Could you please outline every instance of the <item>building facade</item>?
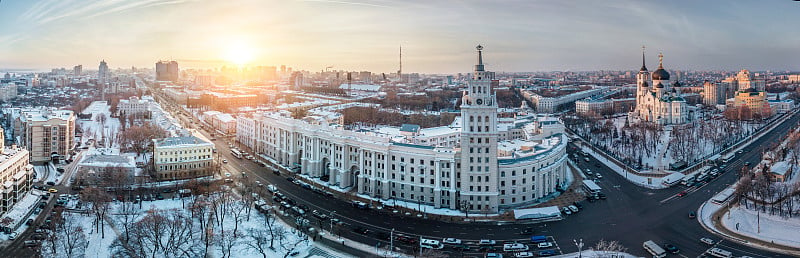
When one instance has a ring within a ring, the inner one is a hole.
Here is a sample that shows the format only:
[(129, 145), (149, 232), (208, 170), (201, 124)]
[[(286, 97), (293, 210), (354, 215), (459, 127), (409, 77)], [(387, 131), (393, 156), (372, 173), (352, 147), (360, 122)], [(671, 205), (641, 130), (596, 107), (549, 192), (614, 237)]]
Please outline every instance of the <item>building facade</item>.
[[(1, 140), (0, 142), (0, 182), (3, 182), (0, 186), (0, 214), (4, 214), (15, 204), (21, 200), (30, 189), (32, 184), (34, 171), (33, 166), (29, 164), (29, 153), (27, 150), (13, 146), (6, 148)], [(4, 131), (0, 127), (0, 140), (4, 135)]]
[(74, 147), (75, 125), (76, 118), (73, 112), (69, 110), (58, 110), (47, 108), (33, 109), (22, 110), (14, 125), (14, 135), (18, 144), (25, 147), (30, 153), (30, 162), (35, 163), (66, 160), (70, 155), (69, 151)]
[(757, 91), (756, 88), (747, 88), (744, 90), (738, 91), (727, 109), (742, 109), (746, 107), (750, 112), (745, 112), (737, 119), (752, 119), (757, 117), (762, 118), (767, 118), (773, 114), (768, 101), (766, 92), (762, 91)]
[(117, 108), (117, 115), (134, 116), (146, 118), (150, 117), (150, 106), (152, 102), (150, 99), (140, 99), (134, 96), (127, 99), (123, 99), (119, 101)]
[(98, 81), (100, 84), (104, 84), (108, 82), (110, 78), (110, 76), (109, 69), (107, 63), (103, 60), (102, 60), (98, 68)]
[(179, 78), (179, 72), (180, 72), (178, 64), (176, 61), (160, 61), (156, 63), (156, 81), (166, 81), (177, 82)]
[(727, 89), (728, 83), (722, 83), (704, 82), (703, 89), (703, 103), (707, 106), (711, 107), (722, 104), (724, 105), (726, 100), (728, 97)]
[(664, 125), (669, 124), (680, 124), (688, 122), (690, 118), (689, 108), (680, 91), (680, 86), (678, 83), (672, 84), (670, 80), (670, 75), (662, 66), (663, 55), (659, 54), (659, 68), (651, 74), (646, 68), (645, 63), (644, 52), (642, 58), (642, 66), (637, 76), (637, 84), (636, 103), (635, 110), (630, 113), (630, 117), (636, 118), (640, 120)]
[(480, 213), (491, 213), (531, 204), (565, 186), (567, 169), (565, 164), (567, 139), (563, 132), (563, 124), (556, 119), (530, 116), (505, 124), (499, 123), (496, 97), (493, 92), (494, 74), (485, 70), (482, 61), (482, 48), (478, 47), (478, 63), (462, 98), (461, 114), (451, 125), (429, 128), (420, 128), (410, 125), (352, 130), (346, 130), (340, 125), (310, 123), (303, 119), (294, 119), (285, 112), (260, 113), (250, 117), (239, 116), (236, 141), (249, 147), (262, 157), (312, 178), (327, 182), (332, 187), (337, 187), (375, 198), (419, 203), (436, 207)]
[(192, 136), (187, 137), (171, 137), (158, 140), (154, 139), (153, 163), (155, 173), (154, 177), (158, 180), (170, 180), (194, 178), (209, 176), (216, 170), (217, 166), (214, 157), (214, 144)]

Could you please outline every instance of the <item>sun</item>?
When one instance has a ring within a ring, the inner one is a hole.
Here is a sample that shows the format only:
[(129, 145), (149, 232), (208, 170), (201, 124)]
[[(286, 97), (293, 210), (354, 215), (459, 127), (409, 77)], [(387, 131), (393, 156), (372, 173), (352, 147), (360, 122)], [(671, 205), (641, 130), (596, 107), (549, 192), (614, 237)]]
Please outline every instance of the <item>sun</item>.
[(228, 45), (224, 55), (225, 60), (231, 63), (238, 65), (245, 65), (254, 60), (255, 53), (256, 55), (255, 50), (246, 44), (239, 42)]

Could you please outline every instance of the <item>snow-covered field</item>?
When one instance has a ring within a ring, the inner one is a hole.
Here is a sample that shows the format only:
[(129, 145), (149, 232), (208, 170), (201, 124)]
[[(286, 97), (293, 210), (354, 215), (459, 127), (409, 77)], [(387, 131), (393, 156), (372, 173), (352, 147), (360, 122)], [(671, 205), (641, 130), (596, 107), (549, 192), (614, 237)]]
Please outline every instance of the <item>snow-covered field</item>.
[(102, 144), (106, 147), (118, 148), (119, 146), (117, 139), (121, 126), (120, 121), (116, 118), (111, 117), (110, 107), (106, 101), (94, 101), (90, 106), (83, 110), (83, 114), (92, 114), (92, 118), (87, 120), (81, 119), (77, 120), (78, 123), (83, 132), (82, 137), (80, 140), (82, 145), (91, 139), (95, 140), (97, 144)]
[(722, 220), (723, 225), (729, 230), (744, 235), (766, 241), (771, 241), (778, 244), (800, 248), (800, 217), (786, 218), (771, 215), (763, 213), (759, 214), (754, 210), (749, 210), (742, 207), (731, 208), (729, 214), (723, 215)]

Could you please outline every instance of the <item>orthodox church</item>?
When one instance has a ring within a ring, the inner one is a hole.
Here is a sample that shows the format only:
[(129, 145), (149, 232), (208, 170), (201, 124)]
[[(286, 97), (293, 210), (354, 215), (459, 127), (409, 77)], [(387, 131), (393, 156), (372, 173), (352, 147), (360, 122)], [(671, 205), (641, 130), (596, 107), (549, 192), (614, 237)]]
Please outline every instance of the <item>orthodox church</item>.
[(637, 75), (636, 105), (634, 110), (628, 116), (643, 121), (653, 122), (662, 125), (687, 123), (690, 119), (689, 112), (689, 108), (681, 93), (681, 86), (679, 82), (671, 83), (670, 75), (663, 67), (663, 55), (659, 53), (659, 64), (658, 69), (651, 73), (647, 69), (645, 65), (644, 51), (642, 57), (642, 66)]

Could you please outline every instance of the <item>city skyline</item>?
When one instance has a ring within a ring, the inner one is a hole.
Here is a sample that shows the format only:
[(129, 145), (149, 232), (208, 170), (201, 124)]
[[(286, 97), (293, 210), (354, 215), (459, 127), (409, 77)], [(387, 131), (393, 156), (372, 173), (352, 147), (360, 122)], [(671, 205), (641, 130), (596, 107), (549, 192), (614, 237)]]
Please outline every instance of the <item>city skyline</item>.
[(656, 67), (657, 53), (664, 52), (664, 65), (677, 70), (799, 70), (795, 62), (800, 56), (796, 49), (800, 36), (792, 32), (792, 26), (800, 21), (793, 13), (800, 5), (793, 1), (772, 2), (768, 5), (746, 2), (709, 1), (705, 2), (673, 1), (666, 3), (643, 3), (632, 1), (594, 2), (505, 2), (489, 5), (478, 2), (439, 1), (434, 3), (415, 1), (243, 1), (224, 3), (198, 0), (138, 1), (99, 0), (87, 2), (45, 0), (0, 2), (0, 23), (8, 24), (0, 29), (0, 69), (19, 68), (44, 69), (77, 65), (91, 67), (105, 59), (111, 68), (136, 66), (152, 68), (157, 60), (178, 60), (186, 68), (203, 68), (242, 64), (253, 65), (285, 65), (315, 72), (331, 65), (338, 70), (365, 70), (390, 73), (398, 70), (398, 47), (403, 46), (403, 72), (446, 73), (469, 72), (473, 45), (482, 44), (493, 51), (486, 59), (498, 72), (616, 70), (633, 70), (637, 68), (641, 45), (647, 45), (648, 66)]

